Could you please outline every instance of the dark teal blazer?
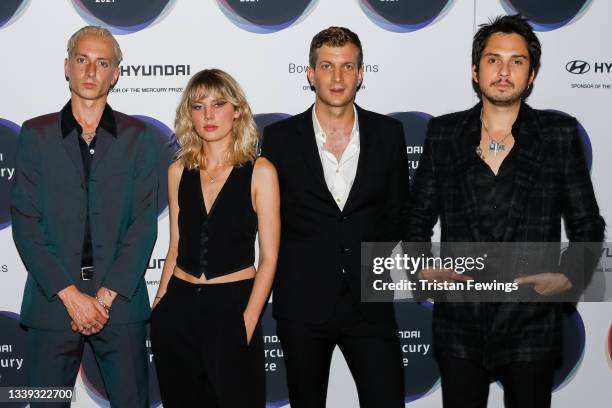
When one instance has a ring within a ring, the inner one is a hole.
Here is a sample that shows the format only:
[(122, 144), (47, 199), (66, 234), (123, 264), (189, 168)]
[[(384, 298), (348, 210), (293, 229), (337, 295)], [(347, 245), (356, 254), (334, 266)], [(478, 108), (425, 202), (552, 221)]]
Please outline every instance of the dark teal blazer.
[(142, 122), (118, 112), (113, 112), (117, 128), (117, 137), (100, 127), (97, 134), (96, 151), (92, 163), (90, 177), (86, 181), (75, 129), (66, 138), (62, 137), (60, 112), (38, 117), (25, 122), (20, 133), (16, 161), (16, 173), (11, 193), (12, 230), (15, 243), (28, 273), (21, 309), (21, 320), (24, 325), (37, 328), (60, 329), (69, 328), (70, 318), (57, 293), (72, 284), (85, 291), (84, 281), (80, 280), (81, 259), (87, 210), (89, 214), (95, 270), (93, 283), (95, 288), (106, 287), (119, 294), (113, 304), (109, 324), (121, 324), (143, 321), (149, 318), (150, 308), (144, 276), (157, 233), (157, 199), (158, 177), (153, 136)]

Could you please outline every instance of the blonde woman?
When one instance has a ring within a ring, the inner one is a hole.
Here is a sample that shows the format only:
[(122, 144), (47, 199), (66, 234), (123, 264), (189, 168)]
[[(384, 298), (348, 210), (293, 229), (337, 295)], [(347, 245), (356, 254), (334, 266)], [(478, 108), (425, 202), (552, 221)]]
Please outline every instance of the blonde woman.
[[(168, 169), (170, 241), (152, 316), (152, 343), (164, 407), (199, 407), (240, 408), (265, 406), (265, 381), (263, 343), (259, 319), (268, 297), (275, 273), (280, 231), (278, 181), (274, 166), (264, 158), (256, 159), (257, 133), (252, 114), (242, 90), (230, 75), (216, 68), (198, 72), (189, 82), (177, 109), (175, 131), (181, 148), (179, 158)], [(256, 270), (254, 245), (257, 231), (259, 235), (259, 258)]]

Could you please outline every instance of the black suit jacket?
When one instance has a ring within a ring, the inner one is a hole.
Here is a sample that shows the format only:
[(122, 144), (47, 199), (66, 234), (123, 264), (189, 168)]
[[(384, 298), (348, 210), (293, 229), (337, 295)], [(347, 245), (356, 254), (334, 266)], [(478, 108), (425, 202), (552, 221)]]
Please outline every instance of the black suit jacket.
[[(409, 178), (407, 157), (402, 126), (399, 121), (357, 107), (360, 136), (360, 152), (355, 180), (343, 211), (338, 208), (326, 184), (314, 134), (311, 106), (306, 112), (265, 127), (261, 154), (276, 166), (280, 182), (282, 227), (279, 257), (273, 295), (273, 310), (276, 317), (305, 322), (322, 323), (331, 317), (345, 277), (349, 280), (350, 291), (356, 303), (360, 301), (360, 247), (362, 242), (375, 241), (397, 241), (401, 239), (407, 213)], [(360, 309), (368, 320), (394, 320), (392, 304), (374, 303), (360, 303)]]
[(149, 317), (150, 311), (148, 295), (144, 275), (156, 237), (157, 227), (157, 185), (156, 156), (153, 137), (142, 122), (118, 112), (113, 112), (117, 126), (117, 138), (101, 127), (98, 129), (96, 150), (91, 167), (90, 178), (86, 181), (76, 130), (62, 138), (60, 113), (54, 113), (26, 121), (21, 130), (16, 163), (16, 175), (11, 194), (12, 231), (15, 243), (28, 272), (21, 311), (21, 320), (26, 326), (53, 329), (69, 329), (70, 318), (56, 292), (72, 284), (83, 290), (88, 286), (79, 278), (85, 226), (85, 213), (89, 214), (95, 270), (93, 286), (110, 288), (119, 294), (113, 303), (109, 325), (141, 321)]
[[(575, 119), (551, 112), (535, 110), (523, 103), (521, 109), (517, 149), (515, 178), (503, 242), (559, 242), (561, 237), (561, 222), (563, 217), (569, 242), (602, 242), (604, 234), (605, 224), (599, 213)], [(412, 188), (408, 235), (407, 239), (420, 242), (431, 240), (433, 228), (439, 216), (442, 242), (482, 242), (478, 227), (478, 204), (474, 181), (476, 164), (479, 159), (475, 153), (475, 145), (470, 142), (469, 132), (480, 131), (479, 115), (482, 105), (478, 104), (472, 109), (435, 118), (429, 122), (427, 137)], [(558, 354), (561, 345), (558, 339), (560, 324), (557, 305), (529, 303), (473, 304), (436, 303), (434, 310), (434, 328), (436, 352), (457, 357), (481, 359), (484, 365), (502, 364), (510, 361), (549, 358)], [(566, 269), (570, 279), (572, 270)]]

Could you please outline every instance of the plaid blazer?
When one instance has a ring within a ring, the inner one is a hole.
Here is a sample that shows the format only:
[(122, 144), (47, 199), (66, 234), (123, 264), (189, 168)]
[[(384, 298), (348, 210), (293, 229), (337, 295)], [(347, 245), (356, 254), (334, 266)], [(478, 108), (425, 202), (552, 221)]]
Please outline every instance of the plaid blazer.
[[(552, 112), (535, 110), (523, 103), (521, 108), (516, 160), (516, 170), (512, 195), (503, 242), (559, 242), (561, 237), (561, 219), (565, 222), (569, 242), (601, 242), (604, 237), (605, 224), (599, 212), (577, 128), (576, 119)], [(479, 242), (478, 204), (474, 181), (477, 158), (474, 143), (469, 141), (469, 133), (480, 129), (479, 114), (483, 106), (479, 103), (471, 109), (434, 118), (429, 123), (423, 152), (411, 189), (411, 202), (406, 241), (426, 242), (431, 239), (433, 228), (439, 217), (442, 242)], [(525, 361), (556, 358), (560, 353), (561, 313), (562, 305), (553, 303), (437, 303), (434, 307), (433, 327), (436, 354), (478, 360), (486, 367), (498, 366), (512, 361)]]

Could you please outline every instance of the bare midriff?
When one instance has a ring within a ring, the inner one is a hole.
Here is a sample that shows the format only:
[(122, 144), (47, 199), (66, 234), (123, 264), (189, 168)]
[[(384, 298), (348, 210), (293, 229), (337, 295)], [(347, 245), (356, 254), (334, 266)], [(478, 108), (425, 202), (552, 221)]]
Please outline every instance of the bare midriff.
[(204, 274), (199, 278), (187, 273), (177, 266), (175, 266), (173, 275), (182, 280), (196, 284), (213, 284), (233, 282), (254, 278), (256, 272), (254, 266), (250, 266), (241, 270), (225, 275), (210, 279), (207, 279)]

